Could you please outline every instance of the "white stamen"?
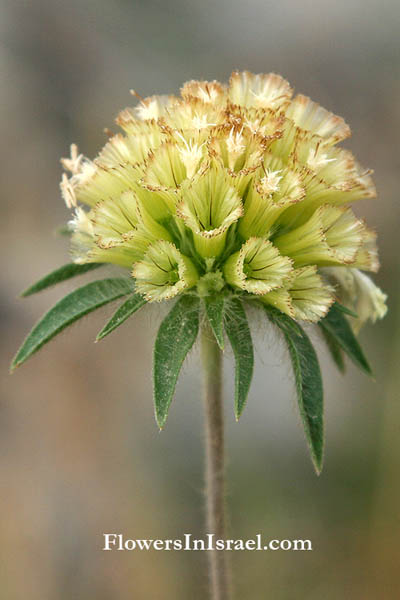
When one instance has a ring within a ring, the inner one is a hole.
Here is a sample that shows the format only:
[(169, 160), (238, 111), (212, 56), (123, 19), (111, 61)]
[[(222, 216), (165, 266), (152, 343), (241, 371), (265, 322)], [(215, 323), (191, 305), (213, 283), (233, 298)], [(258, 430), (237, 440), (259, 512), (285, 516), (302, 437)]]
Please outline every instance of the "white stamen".
[(87, 214), (81, 207), (76, 207), (74, 217), (67, 223), (76, 233), (76, 231), (90, 235), (94, 234), (93, 233), (93, 226)]
[(71, 144), (70, 149), (70, 158), (61, 158), (61, 162), (64, 168), (69, 171), (73, 174), (78, 174), (81, 170), (83, 159), (84, 159), (83, 154), (78, 154), (78, 148), (76, 144)]
[(264, 88), (261, 92), (257, 94), (252, 90), (250, 90), (250, 92), (254, 97), (261, 107), (272, 104), (275, 100), (279, 99), (280, 97), (277, 91), (276, 90), (273, 94), (267, 89)]
[(279, 190), (279, 185), (281, 180), (283, 176), (278, 174), (282, 172), (281, 168), (280, 170), (273, 171), (266, 169), (264, 177), (260, 181), (260, 187), (262, 191), (267, 195), (274, 193)]
[(137, 105), (136, 110), (137, 114), (141, 120), (146, 120), (157, 119), (159, 116), (159, 109), (158, 104), (156, 100), (152, 100), (146, 103), (142, 102), (138, 107)]
[(218, 98), (218, 94), (217, 90), (212, 87), (207, 87), (207, 89), (205, 89), (201, 87), (200, 86), (198, 90), (199, 98), (206, 103), (213, 102)]
[(200, 116), (196, 111), (195, 115), (192, 120), (193, 126), (196, 129), (202, 129), (208, 127), (214, 126), (217, 124), (215, 123), (211, 123), (207, 121), (207, 116), (208, 115), (204, 114)]
[(336, 158), (329, 159), (327, 153), (322, 153), (318, 154), (318, 146), (316, 150), (310, 149), (309, 154), (307, 161), (308, 166), (314, 170), (320, 169), (324, 167), (331, 162), (335, 162)]
[(245, 120), (245, 124), (246, 126), (253, 134), (258, 132), (260, 128), (260, 119), (256, 119), (250, 120), (246, 115)]
[(60, 184), (61, 192), (67, 207), (71, 209), (72, 208), (77, 206), (77, 202), (76, 197), (73, 186), (65, 173), (62, 176), (62, 180)]
[(234, 128), (233, 126), (226, 141), (227, 147), (230, 154), (234, 155), (235, 158), (241, 154), (242, 154), (246, 147), (243, 138), (242, 131), (243, 133), (243, 127), (239, 132), (234, 132)]
[(185, 166), (188, 178), (191, 178), (195, 174), (197, 166), (203, 155), (203, 151), (204, 143), (199, 145), (191, 140), (187, 142), (180, 132), (177, 132), (176, 135), (181, 139), (184, 144), (184, 148), (180, 147), (178, 149), (181, 159)]

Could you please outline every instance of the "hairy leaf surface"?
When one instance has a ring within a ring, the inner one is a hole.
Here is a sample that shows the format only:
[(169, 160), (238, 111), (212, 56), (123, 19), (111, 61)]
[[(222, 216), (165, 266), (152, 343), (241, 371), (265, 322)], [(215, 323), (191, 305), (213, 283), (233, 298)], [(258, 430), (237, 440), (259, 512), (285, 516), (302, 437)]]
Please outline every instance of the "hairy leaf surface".
[(371, 368), (363, 352), (359, 343), (356, 338), (346, 317), (336, 303), (330, 309), (326, 317), (319, 321), (319, 326), (330, 334), (335, 339), (337, 343), (358, 367), (366, 373), (370, 375), (372, 374)]
[(50, 273), (28, 288), (21, 293), (21, 297), (26, 297), (41, 291), (76, 276), (80, 275), (98, 268), (103, 265), (100, 263), (86, 263), (84, 264), (68, 263)]
[(324, 440), (323, 417), (323, 391), (321, 374), (317, 356), (312, 344), (305, 332), (294, 320), (279, 311), (266, 308), (267, 315), (274, 324), (281, 329), (288, 347), (294, 373), (300, 414), (311, 455), (317, 474), (321, 472), (323, 458)]
[(336, 340), (336, 339), (326, 328), (320, 327), (322, 335), (332, 359), (341, 373), (345, 373), (345, 367), (343, 351), (341, 347)]
[(154, 399), (156, 420), (160, 428), (164, 427), (182, 365), (188, 353), (192, 347), (197, 337), (199, 328), (199, 320), (200, 302), (198, 298), (193, 296), (184, 296), (179, 298), (171, 310), (162, 322), (159, 328), (154, 348), (153, 378), (154, 386)]
[(139, 294), (135, 294), (129, 298), (119, 307), (111, 318), (97, 336), (96, 341), (98, 341), (102, 339), (113, 331), (122, 324), (133, 314), (146, 304), (144, 297)]
[(12, 370), (23, 363), (46, 343), (68, 326), (94, 310), (133, 291), (133, 281), (125, 278), (114, 278), (92, 282), (78, 289), (66, 296), (55, 305), (36, 325), (28, 335), (14, 359), (11, 366)]
[(212, 329), (218, 344), (221, 350), (225, 349), (224, 348), (224, 333), (223, 328), (224, 306), (224, 300), (223, 296), (211, 296), (204, 298), (207, 316)]
[(252, 379), (254, 364), (254, 353), (252, 340), (247, 318), (242, 302), (238, 299), (234, 298), (227, 303), (225, 313), (225, 327), (235, 358), (235, 415), (237, 420), (242, 414), (247, 398)]

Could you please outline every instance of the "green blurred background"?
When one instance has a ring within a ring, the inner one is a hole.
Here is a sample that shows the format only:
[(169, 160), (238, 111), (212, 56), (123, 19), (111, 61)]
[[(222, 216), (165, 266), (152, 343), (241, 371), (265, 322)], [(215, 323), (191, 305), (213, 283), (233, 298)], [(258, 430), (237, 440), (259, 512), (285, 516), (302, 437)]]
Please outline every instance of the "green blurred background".
[(399, 598), (400, 414), (399, 207), (398, 188), (400, 104), (399, 42), (400, 10), (397, 0), (281, 0), (277, 2), (262, 0), (83, 1), (37, 0), (30, 2), (1, 0), (1, 127), (2, 131), (1, 276), (1, 389), (0, 597), (9, 600), (205, 599), (207, 590), (205, 552), (101, 552), (103, 532), (121, 532), (132, 538), (178, 538), (186, 532), (203, 535), (202, 414), (198, 349), (189, 358), (165, 429), (160, 435), (154, 422), (151, 393), (151, 348), (162, 308), (146, 309), (99, 345), (91, 342), (113, 308), (84, 320), (47, 347), (10, 379), (6, 366), (31, 324), (73, 284), (24, 301), (17, 299), (18, 291), (68, 259), (67, 241), (53, 232), (70, 217), (59, 195), (60, 157), (69, 154), (69, 144), (76, 141), (83, 152), (92, 157), (106, 140), (103, 127), (113, 127), (113, 118), (122, 107), (132, 104), (130, 87), (144, 95), (177, 91), (184, 81), (194, 78), (227, 80), (232, 68), (281, 73), (300, 91), (347, 119), (354, 135), (346, 144), (364, 165), (374, 169), (379, 196), (355, 207), (379, 233), (382, 267), (375, 281), (389, 294), (389, 314), (381, 324), (366, 327), (361, 336), (377, 376), (374, 382), (359, 374), (350, 364), (345, 378), (334, 371), (317, 338), (325, 380), (327, 442), (325, 468), (320, 478), (314, 475), (299, 422), (292, 381), (283, 347), (270, 331), (255, 326), (257, 360), (256, 373), (248, 405), (239, 424), (234, 423), (232, 400), (232, 356), (226, 353), (226, 403), (229, 501), (232, 536), (247, 538), (261, 532), (265, 538), (312, 539), (314, 552), (236, 553), (232, 557), (239, 600), (321, 600), (389, 600)]

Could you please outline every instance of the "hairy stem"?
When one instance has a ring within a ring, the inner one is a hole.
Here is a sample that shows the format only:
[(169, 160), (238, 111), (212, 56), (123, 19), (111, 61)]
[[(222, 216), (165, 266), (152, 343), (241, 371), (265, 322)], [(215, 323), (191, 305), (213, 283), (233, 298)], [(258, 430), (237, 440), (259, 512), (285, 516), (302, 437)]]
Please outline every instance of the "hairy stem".
[[(205, 429), (206, 433), (206, 468), (205, 473), (206, 491), (207, 534), (214, 534), (214, 540), (226, 538), (225, 490), (224, 477), (224, 429), (222, 399), (222, 353), (218, 346), (213, 333), (208, 325), (203, 325), (202, 334), (202, 360), (204, 376)], [(231, 579), (229, 571), (226, 551), (212, 550), (207, 553), (209, 560), (209, 570), (212, 600), (231, 600)]]

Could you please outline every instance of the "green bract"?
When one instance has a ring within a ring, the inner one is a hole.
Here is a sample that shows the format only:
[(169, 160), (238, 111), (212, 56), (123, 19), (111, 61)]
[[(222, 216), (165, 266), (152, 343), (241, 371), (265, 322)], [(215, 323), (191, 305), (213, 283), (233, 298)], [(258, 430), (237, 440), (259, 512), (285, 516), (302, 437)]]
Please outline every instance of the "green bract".
[(196, 339), (200, 326), (207, 319), (222, 351), (225, 331), (236, 359), (235, 392), (235, 415), (239, 417), (245, 405), (253, 371), (253, 347), (245, 309), (246, 302), (258, 307), (273, 325), (281, 330), (289, 350), (296, 381), (300, 410), (315, 466), (320, 471), (323, 451), (322, 385), (316, 353), (298, 321), (317, 323), (336, 363), (342, 371), (344, 352), (367, 373), (371, 371), (353, 332), (367, 319), (375, 320), (386, 314), (385, 296), (362, 271), (377, 271), (378, 261), (374, 232), (355, 216), (349, 204), (359, 199), (375, 197), (375, 189), (369, 172), (362, 169), (350, 152), (336, 145), (351, 134), (344, 121), (300, 94), (293, 98), (289, 84), (277, 74), (260, 75), (234, 72), (227, 87), (217, 82), (192, 81), (184, 85), (179, 96), (152, 96), (121, 112), (116, 121), (124, 132), (111, 138), (93, 162), (81, 155), (73, 144), (70, 158), (61, 161), (71, 176), (63, 175), (61, 189), (67, 206), (75, 212), (70, 224), (72, 261), (24, 291), (25, 296), (110, 262), (126, 269), (126, 278), (95, 281), (77, 290), (59, 302), (32, 330), (12, 364), (18, 366), (66, 326), (94, 309), (123, 296), (128, 296), (99, 334), (98, 340), (109, 334), (145, 304), (176, 299), (157, 336), (154, 357), (155, 408), (158, 425), (164, 425), (181, 366)]

